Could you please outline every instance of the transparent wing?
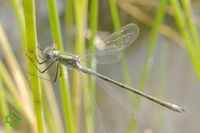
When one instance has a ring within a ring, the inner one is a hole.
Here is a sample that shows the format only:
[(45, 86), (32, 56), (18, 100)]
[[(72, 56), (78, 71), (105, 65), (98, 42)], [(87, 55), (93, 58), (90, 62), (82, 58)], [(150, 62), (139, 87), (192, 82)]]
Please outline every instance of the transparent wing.
[(106, 133), (106, 130), (104, 124), (103, 117), (101, 111), (96, 103), (97, 102), (94, 102), (95, 106), (95, 130), (94, 128), (95, 133)]
[[(84, 112), (83, 119), (84, 119), (81, 124), (81, 125), (86, 126), (85, 120), (87, 119), (87, 121), (93, 122), (94, 125), (92, 126), (95, 126), (90, 129), (89, 130), (93, 131), (95, 133), (106, 133), (106, 132), (105, 128), (102, 114), (100, 109), (99, 108), (97, 103), (96, 102), (96, 95), (92, 94), (90, 90), (84, 90), (88, 88), (82, 88), (82, 103), (83, 101), (82, 105), (84, 105), (83, 107)], [(82, 79), (83, 77), (83, 73), (81, 73), (81, 77), (81, 81), (85, 81)], [(92, 109), (91, 107), (91, 103), (93, 107)], [(85, 127), (82, 129), (87, 128), (89, 127)], [(93, 121), (90, 121), (91, 120)]]
[(136, 24), (132, 24), (132, 23), (123, 27), (117, 31), (112, 34), (106, 39), (105, 40), (95, 44), (96, 49), (91, 49), (87, 50), (86, 55), (84, 58), (90, 58), (93, 54), (95, 58), (97, 63), (100, 64), (108, 64), (113, 63), (119, 60), (121, 56), (121, 51), (125, 48), (127, 47), (135, 41), (139, 34), (139, 28)]
[[(112, 100), (112, 104), (110, 106), (110, 111), (113, 111), (113, 115), (116, 114), (123, 114), (122, 116), (118, 116), (118, 119), (123, 121), (120, 122), (119, 120), (117, 123), (119, 122), (121, 126), (122, 125), (126, 125), (126, 121), (127, 123), (128, 121), (127, 125), (128, 124), (134, 120), (140, 123), (141, 124), (145, 123), (144, 115), (143, 111), (142, 111), (135, 109), (133, 105), (130, 103), (134, 102), (132, 101), (135, 97), (135, 95), (130, 93), (128, 98), (127, 91), (117, 86), (106, 82), (101, 79), (97, 78), (96, 77), (96, 81), (99, 86), (102, 86), (98, 89), (102, 88), (108, 95), (111, 99), (109, 100)], [(112, 117), (107, 118), (106, 116), (104, 120), (104, 121), (108, 121), (106, 120), (112, 118)], [(119, 105), (116, 109), (115, 105)], [(106, 102), (110, 103), (107, 101), (106, 101)], [(105, 99), (104, 100), (105, 102)]]
[[(106, 133), (106, 129), (105, 128), (102, 114), (98, 106), (94, 97), (90, 94), (88, 95), (90, 95), (90, 99), (92, 103), (94, 106), (94, 123), (93, 132), (98, 133)], [(83, 113), (85, 113), (84, 118), (83, 122), (82, 120), (82, 125), (86, 126), (85, 123), (85, 119), (87, 119), (85, 115), (86, 115), (87, 111), (84, 109), (85, 112)]]
[(124, 111), (128, 114), (132, 114), (134, 113), (131, 105), (129, 101), (126, 96), (127, 96), (127, 94), (125, 90), (119, 91), (119, 88), (118, 87), (111, 84), (109, 84), (102, 80), (103, 79), (96, 78), (97, 82), (97, 84), (101, 86), (109, 95), (115, 102), (119, 104)]

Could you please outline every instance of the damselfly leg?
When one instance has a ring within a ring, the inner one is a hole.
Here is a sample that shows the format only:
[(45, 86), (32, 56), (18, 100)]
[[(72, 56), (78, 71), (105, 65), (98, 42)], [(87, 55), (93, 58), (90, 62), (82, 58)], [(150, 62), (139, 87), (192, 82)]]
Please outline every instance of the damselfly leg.
[[(35, 60), (40, 66), (46, 63), (51, 63), (46, 66), (45, 64), (45, 67), (42, 71), (40, 67), (34, 63), (33, 58), (27, 54), (26, 55), (28, 58), (39, 72), (42, 73), (44, 73), (49, 69), (55, 64), (56, 65), (56, 69), (55, 69), (56, 71), (54, 75), (53, 73), (54, 77), (54, 80), (52, 80), (39, 76), (40, 78), (45, 79), (49, 81), (56, 82), (57, 80), (58, 73), (60, 70), (60, 76), (62, 76), (62, 72), (60, 64), (56, 62), (56, 59), (52, 60), (45, 59), (44, 61), (41, 61), (37, 58), (39, 57), (40, 59), (44, 59), (43, 57), (38, 54), (37, 56), (35, 53), (35, 52), (29, 50), (29, 53), (33, 54), (33, 56)], [(38, 45), (38, 49), (42, 52), (42, 50)], [(31, 75), (35, 76), (37, 76), (33, 74), (29, 72)], [(51, 75), (53, 74), (48, 73)]]
[[(37, 56), (33, 50), (28, 50), (28, 52), (34, 55), (34, 59), (35, 58), (37, 63), (39, 64), (43, 64), (48, 62), (51, 60), (45, 59), (41, 56), (38, 54)], [(43, 52), (42, 49), (38, 46), (39, 51), (42, 53)], [(26, 56), (30, 59), (31, 58), (27, 53)], [(39, 59), (44, 61), (39, 61), (38, 57), (41, 58)]]

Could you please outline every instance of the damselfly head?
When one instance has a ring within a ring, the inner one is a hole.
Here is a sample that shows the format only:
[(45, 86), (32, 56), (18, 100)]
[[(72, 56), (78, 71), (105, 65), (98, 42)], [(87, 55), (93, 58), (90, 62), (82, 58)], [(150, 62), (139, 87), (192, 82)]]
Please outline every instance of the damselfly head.
[(46, 47), (43, 51), (43, 53), (46, 59), (52, 59), (55, 55), (55, 49), (56, 51), (55, 45), (50, 46)]

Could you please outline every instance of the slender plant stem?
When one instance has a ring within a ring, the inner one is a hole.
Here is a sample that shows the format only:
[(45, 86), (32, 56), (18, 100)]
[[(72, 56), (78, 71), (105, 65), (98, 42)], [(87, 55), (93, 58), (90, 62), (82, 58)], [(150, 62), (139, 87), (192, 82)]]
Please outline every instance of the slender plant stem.
[(199, 48), (196, 49), (195, 45), (194, 45), (195, 43), (190, 35), (190, 32), (188, 32), (188, 28), (185, 22), (185, 20), (181, 7), (180, 3), (176, 0), (170, 0), (170, 2), (172, 6), (172, 8), (174, 12), (176, 22), (185, 42), (187, 50), (188, 50), (188, 52), (193, 64), (199, 79), (200, 79), (200, 66), (199, 55), (198, 57), (199, 53)]
[[(37, 132), (39, 133), (43, 133), (44, 131), (44, 119), (42, 109), (42, 105), (41, 90), (40, 81), (38, 77), (38, 71), (36, 70), (34, 65), (30, 62), (29, 63), (29, 69), (30, 73), (32, 73), (36, 75), (37, 76), (30, 76), (31, 85), (33, 98), (34, 104), (34, 110), (36, 115), (37, 125)], [(37, 44), (36, 27), (35, 9), (35, 1), (33, 0), (25, 0), (24, 2), (23, 0), (23, 5), (25, 20), (26, 33), (27, 41), (27, 48), (30, 49), (31, 49), (37, 52)], [(37, 63), (35, 62), (34, 62), (35, 64)]]
[[(64, 116), (65, 118), (67, 131), (70, 133), (76, 133), (76, 129), (74, 123), (73, 113), (71, 104), (71, 100), (69, 86), (68, 75), (67, 71), (63, 66), (62, 68), (63, 76), (60, 78), (61, 94), (62, 103), (64, 112)], [(48, 0), (48, 5), (49, 15), (51, 30), (53, 38), (54, 41), (56, 45), (58, 50), (63, 50), (62, 38), (61, 34), (59, 18), (57, 11), (56, 3), (55, 0)]]
[(0, 45), (1, 49), (4, 54), (5, 60), (13, 78), (16, 84), (15, 90), (20, 92), (19, 93), (19, 94), (22, 105), (28, 107), (23, 109), (25, 110), (23, 110), (26, 116), (28, 117), (33, 128), (34, 129), (36, 130), (36, 126), (34, 114), (32, 109), (31, 111), (31, 106), (32, 106), (30, 98), (30, 93), (29, 93), (27, 88), (28, 88), (19, 65), (10, 45), (10, 44), (1, 24), (0, 22)]
[(73, 36), (72, 32), (73, 32), (74, 21), (74, 17), (73, 14), (74, 16), (73, 5), (73, 1), (71, 0), (64, 0), (66, 1), (65, 4), (66, 2), (65, 7), (65, 25), (66, 37), (67, 51), (72, 52), (74, 47), (73, 46)]
[[(94, 126), (95, 112), (95, 106), (93, 100), (94, 100), (96, 96), (95, 95), (95, 86), (96, 86), (95, 82), (95, 78), (94, 78), (91, 76), (89, 76), (88, 81), (88, 87), (84, 87), (83, 93), (84, 97), (85, 116), (86, 128), (86, 132), (91, 133), (95, 132)], [(89, 64), (88, 65), (92, 70), (96, 70), (96, 68), (93, 58), (94, 60), (93, 55), (95, 54), (94, 43), (95, 36), (97, 31), (98, 19), (98, 0), (92, 0), (90, 6), (90, 22), (91, 36), (89, 42), (89, 46), (92, 50), (93, 47), (94, 52), (93, 52), (91, 57), (88, 60)]]
[(57, 131), (55, 125), (55, 121), (53, 119), (50, 108), (49, 104), (47, 100), (47, 98), (45, 94), (45, 92), (42, 93), (43, 104), (44, 112), (47, 123), (48, 127), (47, 125), (48, 129), (47, 131), (51, 133), (56, 133)]
[(191, 6), (192, 8), (191, 1), (189, 0), (181, 0), (184, 10), (186, 15), (185, 16), (186, 22), (189, 28), (192, 38), (192, 40), (195, 42), (194, 45), (197, 49), (199, 46), (198, 33), (196, 29), (197, 29), (196, 25), (195, 25), (192, 13)]
[(21, 41), (23, 45), (25, 51), (27, 49), (26, 38), (25, 28), (24, 17), (22, 5), (19, 0), (10, 0), (11, 4), (12, 7), (14, 12), (17, 19), (17, 22), (20, 30), (21, 36)]
[[(109, 0), (110, 4), (111, 13), (112, 17), (112, 20), (114, 25), (114, 29), (117, 30), (120, 28), (120, 20), (117, 8), (117, 4), (116, 4), (115, 0)], [(124, 53), (120, 64), (122, 69), (123, 75), (124, 80), (126, 84), (131, 86), (131, 77), (129, 72), (128, 71), (128, 67), (127, 63), (128, 64), (126, 60), (126, 56)], [(137, 121), (134, 119), (132, 119), (129, 124), (128, 132), (137, 131), (138, 129)]]
[[(196, 29), (198, 29), (194, 22), (194, 21), (191, 8), (192, 8), (191, 1), (187, 0), (181, 0), (183, 7), (185, 15), (186, 23), (188, 26), (188, 32), (189, 32), (192, 39), (193, 43), (191, 44), (195, 51), (196, 51), (196, 55), (194, 56), (198, 59), (197, 60), (195, 58), (196, 63), (197, 61), (198, 68), (200, 68), (200, 61), (198, 61), (199, 55), (200, 57), (200, 45), (198, 37), (199, 37), (199, 34)], [(198, 75), (198, 76), (200, 80), (200, 75)], [(197, 74), (199, 74), (198, 72)]]
[[(73, 1), (75, 17), (76, 33), (76, 38), (75, 53), (81, 55), (83, 55), (85, 52), (85, 40), (84, 38), (87, 14), (87, 10), (88, 0), (83, 0), (77, 1), (79, 0), (75, 0)], [(88, 87), (88, 81), (87, 76), (83, 75), (82, 82), (84, 82), (83, 86), (81, 86), (80, 78), (80, 73), (78, 72), (74, 72), (73, 75), (73, 94), (72, 92), (73, 98), (73, 105), (76, 118), (76, 122), (78, 131), (79, 133), (80, 128), (79, 123), (81, 116), (80, 118), (81, 93), (81, 87), (82, 87), (83, 90)], [(87, 125), (88, 125), (87, 121), (86, 124)], [(85, 131), (88, 133), (91, 133), (89, 132)], [(84, 98), (86, 97), (84, 96), (83, 96)], [(87, 126), (86, 129), (87, 131)]]
[(115, 0), (109, 0), (109, 2), (111, 13), (112, 20), (114, 25), (114, 29), (117, 30), (120, 28), (120, 21), (118, 12), (116, 2)]
[[(152, 30), (150, 36), (150, 42), (147, 53), (147, 58), (145, 62), (145, 65), (144, 66), (142, 75), (140, 79), (139, 86), (138, 88), (141, 90), (144, 90), (146, 82), (149, 76), (154, 62), (154, 58), (153, 58), (155, 51), (156, 45), (156, 41), (159, 33), (159, 29), (163, 21), (165, 14), (165, 9), (167, 4), (167, 0), (162, 0), (161, 2), (160, 0), (160, 5), (158, 9), (157, 8), (157, 12), (155, 20), (153, 23)], [(134, 103), (136, 108), (137, 106), (137, 109), (140, 104), (140, 100), (141, 101), (139, 97), (135, 100), (135, 102)]]

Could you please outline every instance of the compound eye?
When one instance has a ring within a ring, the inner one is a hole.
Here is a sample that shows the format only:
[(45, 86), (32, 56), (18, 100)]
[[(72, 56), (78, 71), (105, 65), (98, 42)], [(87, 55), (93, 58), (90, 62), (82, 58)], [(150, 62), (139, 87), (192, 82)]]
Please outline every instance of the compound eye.
[(47, 53), (46, 55), (46, 59), (51, 59), (51, 55)]

